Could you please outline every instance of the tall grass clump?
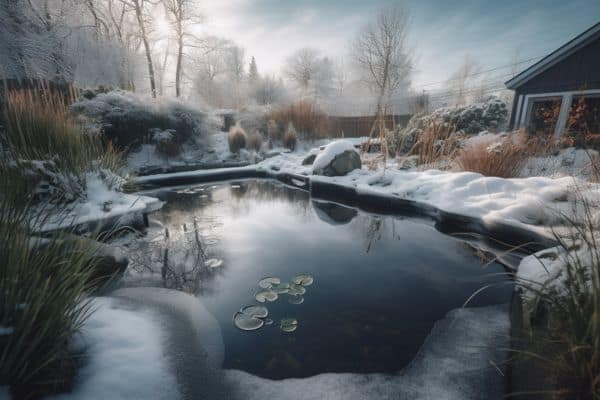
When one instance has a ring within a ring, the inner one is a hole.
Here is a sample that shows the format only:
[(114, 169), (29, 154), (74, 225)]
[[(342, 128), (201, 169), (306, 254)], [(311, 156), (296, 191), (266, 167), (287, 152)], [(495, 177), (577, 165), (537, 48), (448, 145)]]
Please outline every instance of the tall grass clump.
[(262, 136), (259, 131), (255, 129), (248, 136), (248, 148), (254, 150), (258, 152), (261, 150), (262, 144)]
[[(545, 378), (543, 387), (532, 389), (548, 394), (548, 398), (565, 399), (600, 399), (600, 214), (597, 204), (582, 195), (583, 191), (577, 190), (577, 200), (573, 202), (573, 213), (561, 214), (562, 224), (561, 228), (555, 230), (554, 237), (559, 246), (550, 252), (546, 251), (538, 254), (536, 258), (551, 277), (543, 283), (536, 279), (529, 280), (521, 279), (517, 281), (527, 295), (525, 302), (532, 320), (530, 329), (525, 334), (531, 343), (530, 348), (525, 351), (518, 353), (518, 357), (533, 358), (543, 371)], [(555, 265), (560, 265), (557, 273)]]
[(286, 131), (283, 138), (283, 143), (284, 147), (294, 151), (297, 143), (297, 135), (296, 130), (292, 122), (290, 122)]
[[(35, 398), (66, 389), (74, 377), (76, 361), (69, 351), (69, 344), (88, 316), (91, 309), (85, 295), (93, 288), (94, 254), (97, 249), (88, 241), (86, 245), (66, 246), (62, 236), (43, 239), (33, 237), (28, 230), (33, 213), (30, 201), (24, 195), (24, 187), (15, 179), (4, 161), (0, 161), (0, 275), (0, 386), (9, 385), (14, 398), (21, 399)], [(44, 218), (40, 213), (34, 218)]]
[(492, 142), (486, 141), (477, 143), (459, 151), (455, 160), (456, 166), (462, 171), (467, 171), (479, 173), (486, 176), (505, 178), (511, 178), (519, 176), (529, 157), (530, 153), (527, 148), (522, 142), (511, 135), (499, 142)]
[(122, 154), (114, 150), (110, 143), (104, 144), (98, 135), (91, 133), (84, 133), (79, 125), (70, 118), (67, 101), (64, 96), (48, 91), (42, 92), (30, 90), (14, 90), (8, 92), (2, 105), (0, 138), (5, 154), (11, 161), (9, 167), (22, 172), (19, 178), (28, 181), (32, 189), (43, 181), (52, 187), (51, 200), (56, 202), (71, 201), (82, 195), (85, 189), (86, 175), (90, 172), (99, 172), (105, 175), (121, 175), (123, 164)]
[(232, 153), (238, 153), (241, 149), (245, 149), (247, 145), (248, 141), (248, 137), (244, 129), (238, 124), (237, 124), (231, 128), (228, 135), (228, 142), (229, 148)]
[(444, 168), (447, 163), (454, 157), (457, 151), (459, 140), (452, 136), (454, 128), (433, 122), (430, 122), (425, 128), (408, 154), (418, 156), (418, 165), (433, 166), (440, 168)]

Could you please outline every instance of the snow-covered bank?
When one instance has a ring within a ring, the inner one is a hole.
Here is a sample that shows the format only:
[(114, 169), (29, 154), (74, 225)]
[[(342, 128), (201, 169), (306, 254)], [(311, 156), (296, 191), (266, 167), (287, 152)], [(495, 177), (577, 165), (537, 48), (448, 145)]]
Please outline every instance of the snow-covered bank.
[(151, 212), (160, 208), (162, 203), (155, 198), (123, 193), (111, 188), (101, 179), (93, 174), (87, 178), (86, 199), (62, 207), (58, 213), (52, 213), (52, 209), (45, 205), (40, 206), (43, 211), (51, 213), (42, 219), (34, 221), (34, 231), (45, 232), (87, 224), (93, 224), (105, 220), (114, 220), (131, 215)]
[(148, 311), (134, 311), (125, 304), (110, 298), (96, 298), (93, 302), (94, 312), (84, 325), (83, 336), (78, 344), (86, 353), (86, 357), (80, 370), (72, 392), (55, 397), (62, 400), (79, 399), (109, 399), (120, 400), (143, 399), (176, 399), (181, 398), (175, 376), (170, 370), (166, 362), (163, 346), (164, 330), (157, 321), (156, 315)]
[(241, 371), (227, 371), (228, 382), (236, 391), (236, 398), (248, 400), (277, 399), (296, 400), (316, 400), (411, 399), (443, 399), (447, 400), (486, 399), (500, 399), (505, 395), (504, 378), (498, 365), (504, 361), (509, 343), (509, 322), (507, 306), (494, 306), (481, 308), (467, 308), (454, 310), (435, 325), (416, 358), (406, 370), (394, 375), (376, 374), (325, 374), (303, 379), (290, 379), (274, 381), (257, 377)]

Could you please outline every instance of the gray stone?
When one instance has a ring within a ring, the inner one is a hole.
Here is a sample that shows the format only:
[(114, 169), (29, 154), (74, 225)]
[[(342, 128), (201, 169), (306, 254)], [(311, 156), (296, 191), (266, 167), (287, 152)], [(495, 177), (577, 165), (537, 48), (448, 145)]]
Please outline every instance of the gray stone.
[(314, 170), (313, 174), (317, 175), (332, 176), (343, 176), (356, 169), (361, 169), (361, 160), (359, 154), (354, 150), (347, 150), (333, 157), (331, 162), (324, 167)]

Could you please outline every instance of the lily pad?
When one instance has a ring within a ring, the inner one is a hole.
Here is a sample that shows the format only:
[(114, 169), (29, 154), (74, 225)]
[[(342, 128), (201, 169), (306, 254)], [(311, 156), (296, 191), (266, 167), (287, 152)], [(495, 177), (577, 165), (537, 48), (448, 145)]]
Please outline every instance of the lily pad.
[(266, 307), (257, 305), (252, 305), (250, 306), (242, 307), (241, 312), (249, 316), (250, 316), (258, 318), (266, 318), (268, 315), (268, 310)]
[(264, 290), (255, 294), (255, 299), (259, 302), (261, 303), (270, 302), (277, 300), (278, 296), (279, 295), (275, 292), (271, 290)]
[(212, 258), (205, 261), (205, 265), (209, 268), (217, 268), (222, 266), (223, 264), (223, 260), (218, 259), (214, 258)]
[(302, 286), (296, 284), (292, 284), (289, 288), (287, 293), (290, 295), (294, 296), (298, 295), (302, 295), (306, 293), (306, 289)]
[(264, 319), (264, 322), (265, 326), (271, 325), (273, 324), (273, 320), (268, 318)]
[(261, 288), (266, 289), (271, 289), (273, 285), (278, 285), (282, 282), (279, 278), (275, 277), (265, 277), (258, 282), (258, 286)]
[(301, 274), (303, 275), (298, 275), (292, 279), (292, 282), (297, 285), (300, 285), (306, 287), (312, 285), (314, 281), (314, 279), (311, 275), (305, 274)]
[(285, 318), (280, 321), (280, 326), (281, 330), (287, 333), (289, 333), (293, 332), (297, 329), (298, 325), (298, 321), (296, 319), (292, 318)]
[(288, 297), (288, 302), (291, 304), (298, 305), (303, 303), (304, 301), (304, 297), (300, 295), (293, 295)]
[(264, 325), (264, 321), (262, 319), (258, 318), (245, 314), (241, 312), (236, 312), (234, 315), (233, 320), (236, 327), (242, 330), (247, 331), (251, 331), (256, 330), (260, 328)]
[(290, 286), (288, 283), (282, 283), (274, 285), (271, 286), (271, 290), (277, 293), (278, 294), (284, 294), (289, 292)]

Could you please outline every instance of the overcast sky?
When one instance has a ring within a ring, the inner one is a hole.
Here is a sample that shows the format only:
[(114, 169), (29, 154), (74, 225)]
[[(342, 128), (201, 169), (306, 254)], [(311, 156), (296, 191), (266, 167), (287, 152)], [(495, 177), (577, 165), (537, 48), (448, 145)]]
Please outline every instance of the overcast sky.
[[(412, 20), (409, 43), (416, 57), (412, 88), (419, 90), (423, 85), (444, 80), (456, 69), (467, 54), (478, 61), (483, 70), (512, 63), (513, 58), (526, 59), (545, 55), (600, 20), (600, 0), (507, 0), (487, 1), (465, 0), (407, 0), (402, 2), (385, 0), (207, 0), (202, 3), (207, 17), (205, 28), (211, 33), (229, 38), (246, 48), (247, 58), (255, 55), (260, 73), (278, 73), (287, 56), (300, 47), (314, 47), (335, 59), (348, 55), (349, 44), (360, 28), (382, 8), (401, 3), (410, 10)], [(511, 72), (509, 68), (493, 72), (496, 80)], [(433, 89), (435, 85), (425, 88)]]

